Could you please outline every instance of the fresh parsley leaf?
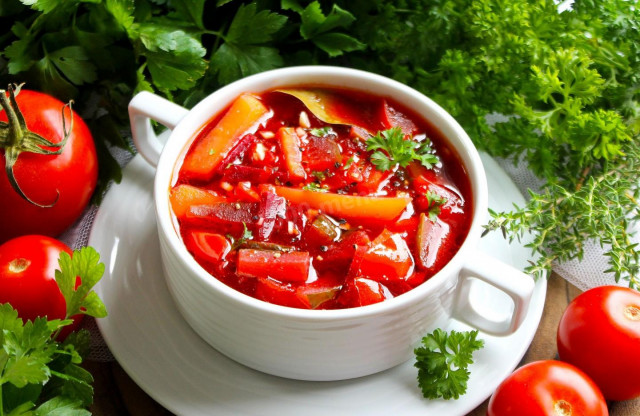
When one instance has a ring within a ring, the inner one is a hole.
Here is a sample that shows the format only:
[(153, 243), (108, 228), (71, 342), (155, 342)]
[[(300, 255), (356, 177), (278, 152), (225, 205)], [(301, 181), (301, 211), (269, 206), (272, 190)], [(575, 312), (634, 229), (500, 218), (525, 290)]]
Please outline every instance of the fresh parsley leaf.
[(79, 46), (70, 46), (56, 50), (47, 56), (62, 74), (73, 83), (77, 85), (94, 82), (97, 78), (96, 68), (94, 64), (90, 62), (89, 58), (84, 49)]
[(226, 41), (236, 44), (251, 45), (263, 44), (272, 40), (274, 35), (283, 27), (288, 17), (265, 10), (258, 11), (255, 3), (250, 4), (240, 6), (233, 20), (225, 37)]
[(425, 193), (425, 197), (426, 197), (429, 205), (428, 206), (427, 212), (430, 220), (435, 222), (437, 218), (441, 211), (441, 207), (447, 202), (447, 198), (439, 195), (433, 191), (430, 190)]
[[(31, 383), (36, 384), (46, 382), (51, 375), (50, 369), (47, 365), (56, 351), (56, 345), (49, 340), (57, 327), (58, 320), (54, 325), (50, 325), (45, 318), (38, 318), (33, 321), (28, 321), (12, 332), (5, 331), (2, 344), (3, 350), (7, 357), (4, 363), (0, 360), (0, 384), (10, 383), (19, 388)], [(2, 312), (7, 313), (6, 309)]]
[(245, 76), (279, 67), (284, 63), (277, 49), (265, 46), (251, 45), (238, 46), (232, 43), (222, 44), (212, 57), (211, 64), (214, 71), (218, 79), (221, 84), (226, 84)]
[(458, 332), (453, 330), (448, 333), (439, 328), (422, 339), (422, 345), (414, 350), (416, 357), (415, 367), (418, 368), (418, 382), (424, 397), (429, 399), (442, 398), (446, 400), (457, 399), (466, 392), (469, 375), (468, 366), (473, 363), (473, 352), (484, 346), (484, 341), (476, 339), (479, 331)]
[(349, 52), (363, 49), (367, 46), (352, 36), (341, 32), (335, 32), (334, 29), (341, 29), (349, 27), (355, 20), (355, 17), (349, 12), (334, 4), (329, 14), (325, 16), (318, 1), (314, 1), (300, 12), (300, 6), (287, 1), (287, 8), (298, 11), (301, 18), (300, 33), (303, 38), (311, 41), (319, 48), (323, 50), (331, 57), (341, 56), (344, 52)]
[(200, 29), (205, 29), (203, 21), (203, 17), (205, 2), (207, 0), (172, 0), (172, 4), (176, 10), (171, 16), (171, 18), (181, 22), (187, 22)]
[[(74, 250), (72, 257), (67, 253), (62, 252), (59, 261), (59, 269), (55, 273), (55, 278), (65, 299), (67, 308), (67, 316), (70, 317), (80, 313), (98, 318), (107, 316), (106, 308), (95, 292), (92, 290), (104, 273), (105, 268), (104, 264), (99, 261), (100, 257), (96, 250), (91, 247), (84, 247), (79, 250)], [(76, 281), (78, 277), (82, 283), (76, 288)]]
[(33, 416), (46, 416), (44, 415), (53, 416), (89, 416), (92, 414), (87, 410), (82, 408), (82, 401), (63, 396), (57, 396), (41, 404), (35, 411)]
[(170, 90), (179, 89), (187, 89), (195, 86), (197, 80), (203, 76), (207, 65), (203, 58), (206, 51), (198, 39), (182, 30), (170, 26), (146, 23), (139, 26), (138, 33), (139, 38), (145, 49), (142, 53), (147, 59), (146, 65), (156, 86), (160, 89)]
[(283, 62), (278, 50), (270, 46), (264, 45), (272, 40), (274, 36), (286, 23), (287, 17), (265, 10), (258, 11), (255, 2), (247, 5), (241, 5), (235, 15), (224, 38), (225, 42), (213, 54), (211, 60), (211, 70), (218, 79), (220, 83), (225, 84), (242, 77), (281, 66)]
[(371, 161), (379, 170), (384, 171), (390, 170), (397, 166), (405, 167), (410, 163), (415, 160), (419, 161), (422, 165), (428, 168), (432, 168), (439, 162), (439, 158), (434, 154), (431, 146), (431, 142), (427, 139), (421, 142), (417, 142), (412, 140), (405, 140), (405, 135), (399, 127), (395, 127), (388, 130), (383, 131), (367, 139), (367, 150), (378, 150), (371, 155)]

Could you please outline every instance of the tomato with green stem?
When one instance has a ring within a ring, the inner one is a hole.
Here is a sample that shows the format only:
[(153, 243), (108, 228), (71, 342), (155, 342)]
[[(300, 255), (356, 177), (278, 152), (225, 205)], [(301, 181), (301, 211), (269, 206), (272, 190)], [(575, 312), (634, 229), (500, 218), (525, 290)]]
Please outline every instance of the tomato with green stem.
[(607, 399), (614, 400), (626, 400), (640, 397), (640, 363), (637, 358), (640, 347), (640, 292), (629, 288), (613, 286), (601, 286), (589, 290), (579, 295), (569, 304), (560, 321), (557, 336), (557, 345), (560, 358), (578, 367), (590, 376), (600, 388)]
[(39, 92), (10, 87), (7, 93), (0, 89), (0, 103), (2, 107), (0, 115), (0, 167), (6, 174), (0, 174), (0, 193), (2, 200), (0, 207), (0, 243), (20, 235), (33, 234), (57, 236), (75, 222), (81, 215), (88, 204), (96, 186), (98, 171), (97, 155), (92, 136), (86, 124), (71, 108), (53, 97)]
[[(8, 303), (17, 310), (20, 318), (33, 321), (38, 317), (45, 317), (50, 320), (55, 319), (63, 319), (67, 318), (66, 302), (55, 279), (55, 272), (59, 267), (58, 261), (62, 252), (72, 255), (71, 249), (58, 240), (50, 237), (38, 235), (26, 235), (8, 241), (0, 246), (0, 303)], [(73, 316), (74, 323), (64, 328), (60, 336), (64, 336), (79, 326), (83, 315)], [(76, 287), (80, 283), (79, 278)]]
[(582, 371), (573, 365), (555, 360), (543, 360), (530, 363), (517, 369), (500, 384), (489, 401), (487, 416), (608, 416), (608, 410), (604, 397), (594, 382)]

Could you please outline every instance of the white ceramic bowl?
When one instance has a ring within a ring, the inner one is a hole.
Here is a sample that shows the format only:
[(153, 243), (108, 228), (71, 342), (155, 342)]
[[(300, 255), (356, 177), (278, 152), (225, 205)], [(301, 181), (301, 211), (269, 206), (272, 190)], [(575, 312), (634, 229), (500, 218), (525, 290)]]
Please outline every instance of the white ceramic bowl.
[[(286, 68), (262, 73), (235, 82), (211, 94), (192, 109), (187, 110), (150, 93), (141, 93), (134, 97), (129, 107), (134, 140), (139, 151), (150, 163), (157, 166), (154, 189), (158, 230), (166, 282), (178, 308), (191, 327), (208, 343), (227, 356), (254, 369), (284, 377), (307, 380), (340, 380), (372, 374), (392, 367), (412, 357), (414, 348), (425, 334), (439, 327), (446, 327), (451, 318), (461, 319), (489, 333), (508, 334), (516, 330), (525, 316), (534, 285), (530, 277), (492, 258), (477, 254), (476, 249), (487, 210), (487, 190), (485, 173), (477, 151), (468, 136), (452, 117), (427, 97), (404, 85), (384, 77), (361, 71), (336, 67), (311, 66)], [(358, 308), (338, 310), (303, 310), (266, 303), (231, 289), (204, 270), (189, 253), (176, 231), (170, 210), (168, 194), (176, 175), (177, 165), (199, 129), (243, 92), (261, 92), (275, 88), (302, 84), (317, 84), (354, 89), (390, 97), (415, 111), (439, 129), (458, 153), (470, 178), (473, 204), (473, 217), (469, 234), (458, 252), (442, 270), (417, 288), (390, 300)], [(468, 282), (475, 277), (503, 291), (514, 300), (513, 314), (508, 320), (496, 322), (472, 309), (468, 297)], [(149, 117), (173, 130), (165, 144), (161, 143), (151, 129)]]

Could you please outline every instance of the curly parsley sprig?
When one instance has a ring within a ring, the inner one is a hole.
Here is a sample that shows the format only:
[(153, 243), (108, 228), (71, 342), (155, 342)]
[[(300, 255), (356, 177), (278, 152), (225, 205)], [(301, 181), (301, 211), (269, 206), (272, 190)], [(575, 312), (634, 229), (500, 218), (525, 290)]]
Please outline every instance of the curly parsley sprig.
[(457, 399), (466, 392), (469, 375), (468, 366), (473, 363), (473, 352), (480, 349), (484, 346), (484, 341), (477, 339), (478, 331), (460, 332), (453, 330), (448, 333), (439, 328), (422, 339), (422, 346), (415, 349), (416, 361), (414, 365), (418, 370), (418, 382), (424, 397), (429, 399), (442, 398), (446, 400)]
[(405, 135), (399, 127), (392, 127), (394, 128), (379, 132), (374, 136), (367, 138), (367, 150), (371, 151), (376, 150), (371, 156), (371, 162), (376, 166), (378, 170), (385, 171), (392, 170), (395, 166), (406, 167), (414, 160), (419, 162), (424, 166), (431, 169), (439, 162), (439, 158), (433, 153), (430, 140), (426, 138), (420, 142), (408, 139), (405, 139)]

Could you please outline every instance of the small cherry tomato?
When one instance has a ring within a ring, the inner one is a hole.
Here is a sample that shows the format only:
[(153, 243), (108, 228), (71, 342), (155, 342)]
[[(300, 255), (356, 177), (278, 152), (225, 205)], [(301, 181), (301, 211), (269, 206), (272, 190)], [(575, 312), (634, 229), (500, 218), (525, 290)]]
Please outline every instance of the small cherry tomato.
[(566, 309), (560, 321), (557, 336), (558, 353), (561, 359), (578, 367), (590, 376), (600, 388), (606, 398), (612, 400), (625, 400), (640, 397), (640, 362), (637, 357), (640, 350), (640, 292), (628, 288), (613, 286), (602, 286), (586, 291), (575, 298)]
[(609, 414), (604, 397), (593, 381), (582, 371), (570, 364), (554, 360), (544, 360), (527, 364), (516, 370), (499, 385), (489, 402), (487, 416), (605, 416)]
[[(45, 317), (49, 319), (64, 319), (66, 315), (66, 302), (55, 280), (55, 271), (58, 267), (58, 260), (62, 252), (72, 254), (71, 249), (58, 240), (46, 236), (34, 235), (28, 235), (9, 240), (0, 246), (0, 303), (9, 303), (23, 320), (33, 320), (38, 317)], [(74, 324), (64, 328), (63, 334), (67, 333), (76, 328), (80, 323), (83, 315), (74, 317)]]
[[(77, 220), (85, 209), (96, 187), (98, 168), (97, 154), (92, 136), (87, 126), (79, 116), (63, 103), (51, 96), (39, 92), (22, 89), (15, 97), (18, 109), (11, 106), (0, 110), (0, 121), (7, 121), (7, 110), (15, 115), (21, 114), (27, 126), (16, 126), (15, 117), (10, 123), (11, 127), (0, 133), (0, 171), (12, 174), (0, 174), (0, 193), (2, 200), (0, 207), (0, 243), (21, 235), (34, 234), (57, 236)], [(32, 134), (28, 134), (27, 130), (40, 136), (52, 145), (45, 145)], [(67, 131), (69, 136), (63, 147), (59, 147)], [(60, 150), (60, 154), (51, 153)]]

